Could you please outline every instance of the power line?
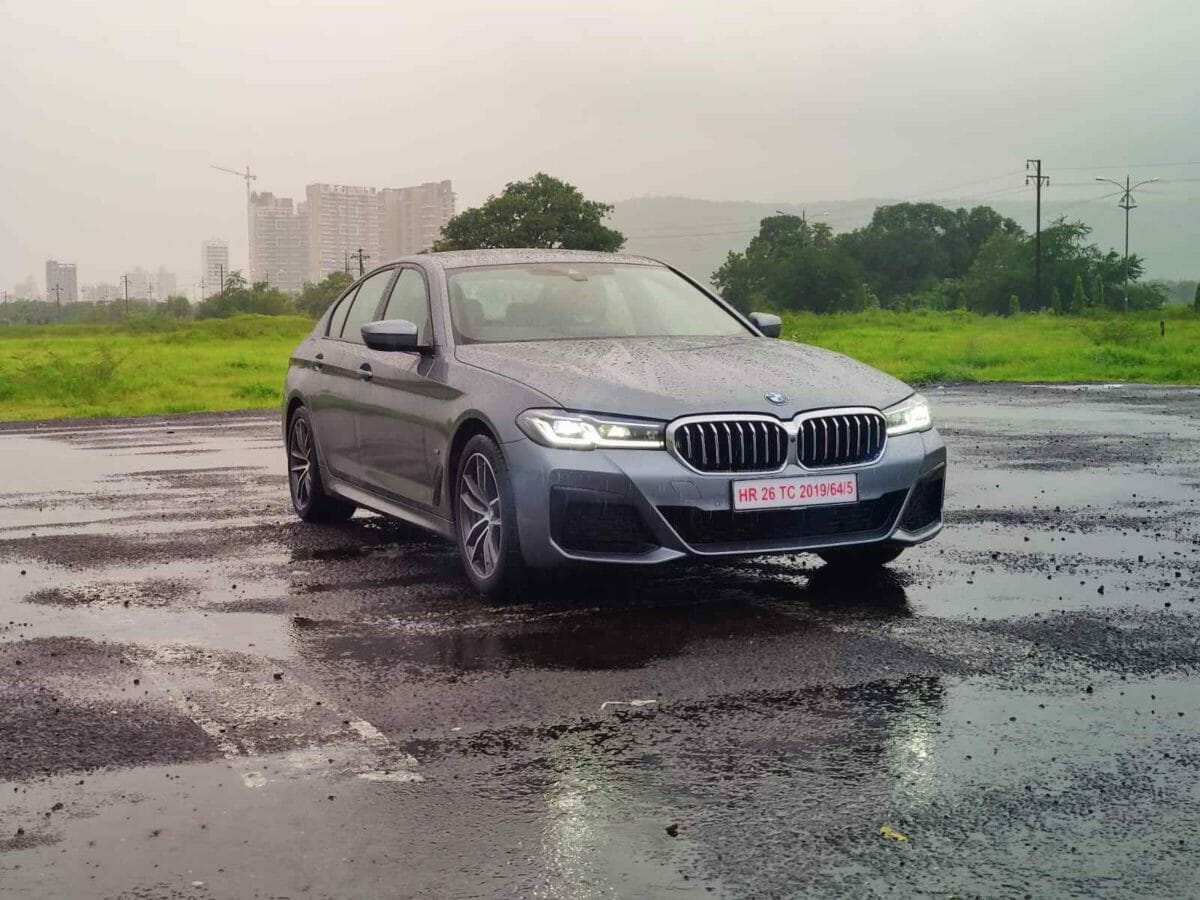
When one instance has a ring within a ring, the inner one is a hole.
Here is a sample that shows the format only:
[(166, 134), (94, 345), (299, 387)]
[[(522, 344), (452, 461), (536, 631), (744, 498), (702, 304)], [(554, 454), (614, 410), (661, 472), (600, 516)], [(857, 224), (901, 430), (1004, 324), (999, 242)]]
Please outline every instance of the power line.
[(929, 197), (938, 194), (958, 190), (963, 188), (994, 181), (1023, 174), (1023, 170), (1015, 170), (949, 187), (935, 188), (917, 193), (894, 201), (898, 203), (907, 202), (924, 197)]
[(1111, 198), (1116, 196), (1121, 192), (1111, 192), (1099, 196), (1080, 199), (1063, 204), (1057, 207), (1059, 211), (1087, 203), (1092, 203)]
[(1178, 168), (1196, 166), (1200, 166), (1200, 161), (1190, 161), (1188, 162), (1160, 163), (1144, 163), (1132, 165), (1128, 164), (1079, 166), (1063, 166), (1057, 167), (1063, 171), (1075, 171), (1138, 168)]

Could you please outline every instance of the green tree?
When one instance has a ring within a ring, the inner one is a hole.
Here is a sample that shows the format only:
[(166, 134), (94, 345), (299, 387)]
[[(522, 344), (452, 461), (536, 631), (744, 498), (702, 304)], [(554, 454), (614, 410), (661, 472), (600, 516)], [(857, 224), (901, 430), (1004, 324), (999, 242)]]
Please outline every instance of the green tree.
[(964, 277), (981, 249), (997, 233), (1019, 236), (1022, 231), (1013, 220), (1002, 217), (989, 207), (953, 210), (931, 203), (900, 203), (877, 207), (869, 225), (838, 237), (839, 243), (859, 263), (872, 290), (888, 305), (893, 298), (933, 290), (942, 279)]
[(352, 277), (343, 271), (338, 270), (331, 273), (319, 283), (305, 282), (302, 290), (296, 300), (296, 306), (298, 310), (314, 318), (318, 318), (325, 312), (340, 293), (352, 282)]
[(1193, 303), (1193, 307), (1195, 312), (1200, 313), (1200, 282), (1198, 282), (1196, 287), (1194, 300)]
[(712, 275), (712, 281), (725, 299), (744, 312), (756, 309), (800, 309), (822, 312), (862, 309), (867, 305), (868, 297), (860, 269), (852, 257), (839, 247), (828, 224), (810, 223), (798, 216), (784, 214), (765, 218), (760, 222), (760, 230), (743, 253), (729, 253), (725, 263)]
[(1009, 298), (1013, 295), (1028, 294), (1032, 289), (1032, 258), (1021, 237), (1003, 232), (997, 232), (981, 247), (964, 280), (964, 290), (967, 307), (977, 312), (1001, 315), (1009, 310)]
[(1008, 312), (1009, 316), (1018, 316), (1021, 310), (1018, 296), (1016, 294), (1012, 294), (1009, 299), (1009, 303)]
[(195, 312), (196, 318), (221, 318), (244, 313), (267, 315), (286, 315), (295, 311), (291, 298), (282, 291), (259, 281), (250, 286), (238, 270), (227, 275), (223, 291), (207, 298), (197, 305)]
[(494, 248), (557, 248), (614, 252), (621, 249), (625, 241), (621, 233), (604, 225), (603, 221), (612, 211), (612, 205), (586, 200), (577, 188), (543, 173), (538, 173), (528, 180), (509, 183), (499, 196), (490, 196), (481, 206), (466, 210), (452, 218), (443, 229), (441, 238), (433, 245), (436, 251)]
[(1082, 275), (1077, 274), (1074, 280), (1070, 304), (1073, 311), (1078, 312), (1083, 312), (1089, 305), (1089, 299), (1084, 291)]
[(163, 311), (166, 315), (176, 318), (189, 318), (191, 315), (191, 305), (185, 296), (179, 295), (171, 295), (164, 300)]
[(1051, 291), (1050, 304), (1052, 312), (1056, 315), (1061, 315), (1063, 311), (1063, 307), (1061, 295), (1056, 285)]

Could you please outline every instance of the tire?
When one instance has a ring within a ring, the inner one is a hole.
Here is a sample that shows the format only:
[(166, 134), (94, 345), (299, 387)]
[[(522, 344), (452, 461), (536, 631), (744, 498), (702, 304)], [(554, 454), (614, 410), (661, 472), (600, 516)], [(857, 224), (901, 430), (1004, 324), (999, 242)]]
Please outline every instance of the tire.
[(819, 551), (817, 555), (823, 559), (827, 567), (846, 573), (857, 571), (868, 573), (884, 566), (898, 558), (905, 548), (898, 544), (882, 542), (881, 543), (869, 544)]
[(329, 494), (325, 491), (311, 420), (306, 408), (298, 407), (289, 421), (287, 436), (287, 452), (289, 489), (293, 507), (297, 515), (304, 521), (325, 523), (346, 521), (352, 516), (356, 508), (353, 504)]
[(526, 581), (526, 569), (520, 549), (516, 523), (516, 503), (506, 462), (500, 448), (489, 435), (476, 435), (469, 440), (461, 452), (456, 468), (452, 504), (454, 512), (456, 541), (465, 574), (475, 588), (490, 599), (509, 599)]

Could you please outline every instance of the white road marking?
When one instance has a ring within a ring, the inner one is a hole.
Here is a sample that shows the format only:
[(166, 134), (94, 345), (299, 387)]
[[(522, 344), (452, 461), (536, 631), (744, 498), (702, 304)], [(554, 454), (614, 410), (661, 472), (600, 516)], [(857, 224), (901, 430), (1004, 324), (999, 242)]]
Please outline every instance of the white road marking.
[[(215, 686), (197, 693), (209, 699), (208, 709), (188, 697), (180, 687), (164, 683), (165, 698), (182, 714), (204, 731), (216, 744), (223, 757), (240, 770), (243, 784), (250, 789), (263, 788), (271, 779), (263, 770), (262, 761), (267, 758), (280, 760), (289, 771), (328, 771), (327, 764), (340, 758), (345, 772), (375, 783), (417, 783), (425, 780), (415, 769), (420, 764), (414, 756), (395, 747), (391, 740), (369, 721), (348, 714), (305, 683), (289, 676), (277, 681), (272, 675), (280, 668), (269, 660), (252, 658), (253, 668), (231, 685), (227, 663), (216, 654), (197, 655), (198, 647), (159, 646), (138, 660), (144, 670), (163, 682), (172, 680), (168, 667), (183, 666), (198, 670)], [(316, 716), (315, 728), (325, 733), (314, 735), (310, 745), (288, 753), (262, 756), (247, 726), (264, 725), (278, 727), (292, 721), (301, 722)], [(345, 742), (346, 728), (357, 737), (360, 753)], [(246, 734), (234, 740), (233, 733)]]

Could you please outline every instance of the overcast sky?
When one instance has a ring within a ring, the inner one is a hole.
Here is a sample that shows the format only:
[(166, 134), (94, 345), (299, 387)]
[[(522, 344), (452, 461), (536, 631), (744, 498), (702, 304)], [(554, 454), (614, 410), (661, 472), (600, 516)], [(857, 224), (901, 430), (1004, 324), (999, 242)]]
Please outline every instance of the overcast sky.
[(215, 235), (230, 240), (233, 267), (245, 266), (245, 185), (209, 166), (252, 167), (260, 189), (298, 198), (313, 180), (389, 187), (452, 178), (461, 209), (540, 169), (569, 180), (597, 200), (665, 194), (778, 202), (923, 194), (1021, 168), (1028, 155), (1062, 167), (1200, 160), (1200, 7), (1192, 0), (1034, 3), (1023, 0), (713, 2), (476, 0), (292, 3), (257, 0), (101, 0), (0, 0), (0, 287), (41, 271), (47, 257), (78, 262), (81, 283), (112, 279), (136, 265), (177, 269), (183, 285), (197, 276), (200, 240)]

